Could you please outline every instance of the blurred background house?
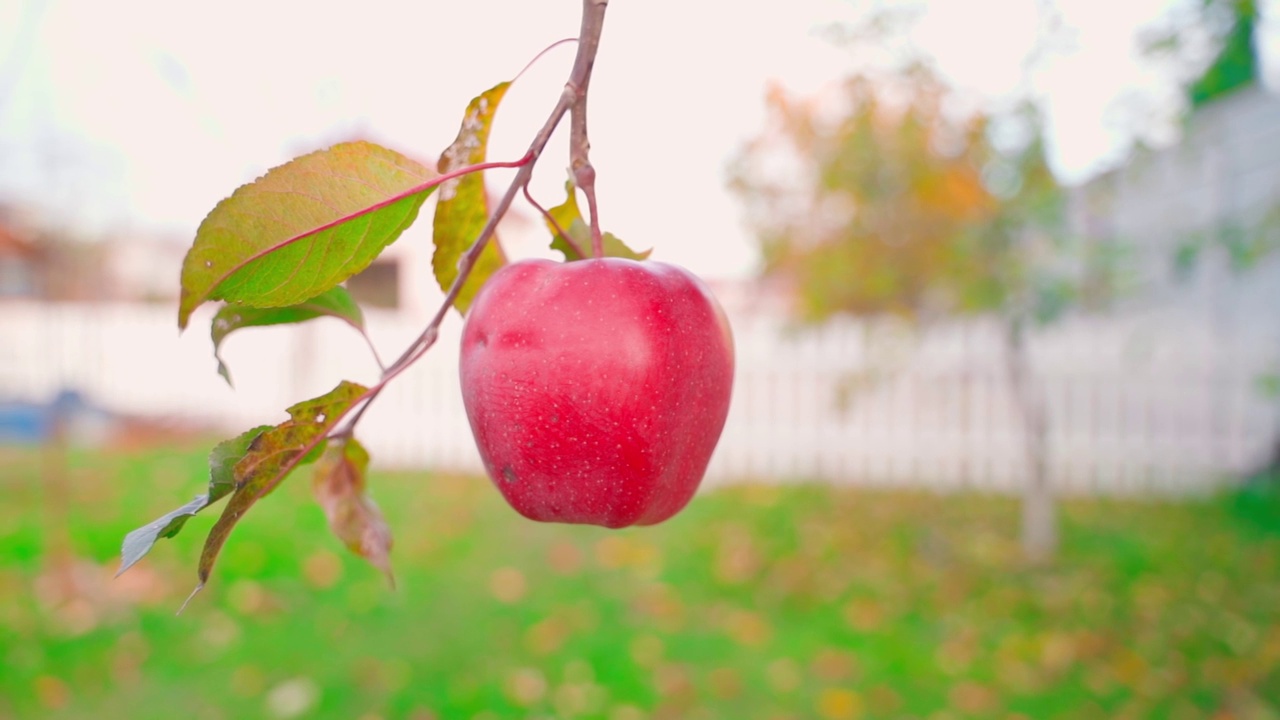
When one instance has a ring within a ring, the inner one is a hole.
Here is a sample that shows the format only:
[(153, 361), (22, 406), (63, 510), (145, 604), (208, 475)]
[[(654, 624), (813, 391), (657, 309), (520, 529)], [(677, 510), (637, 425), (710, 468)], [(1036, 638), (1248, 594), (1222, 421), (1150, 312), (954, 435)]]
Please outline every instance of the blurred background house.
[[(19, 297), (36, 297), (41, 294), (43, 278), (43, 258), (40, 249), (32, 242), (21, 236), (16, 228), (5, 224), (0, 226), (0, 297), (12, 298)], [(0, 223), (4, 217), (0, 214)]]

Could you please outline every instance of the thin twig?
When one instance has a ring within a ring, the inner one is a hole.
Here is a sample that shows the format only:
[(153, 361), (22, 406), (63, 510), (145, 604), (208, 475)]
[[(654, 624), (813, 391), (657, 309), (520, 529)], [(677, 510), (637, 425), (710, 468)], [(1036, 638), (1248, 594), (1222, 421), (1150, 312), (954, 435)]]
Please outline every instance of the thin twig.
[(557, 47), (564, 44), (578, 42), (578, 38), (565, 38), (551, 44), (538, 53), (535, 57), (528, 62), (525, 66), (512, 80), (512, 84), (519, 80), (522, 75), (526, 72), (542, 58), (552, 50)]
[(542, 215), (545, 221), (551, 225), (559, 237), (581, 258), (587, 257), (586, 253), (560, 224), (537, 200), (533, 198), (527, 185), (523, 189), (523, 193), (526, 201)]
[[(571, 109), (570, 166), (576, 185), (583, 190), (586, 197), (590, 219), (592, 255), (597, 258), (603, 257), (603, 247), (595, 189), (596, 173), (589, 159), (589, 143), (587, 127), (587, 93), (591, 69), (590, 64), (577, 89), (577, 96)], [(598, 23), (594, 26), (595, 33), (591, 33), (591, 17), (594, 10), (603, 16), (608, 0), (584, 0), (584, 9), (579, 50), (579, 58), (586, 54), (592, 66), (600, 43), (600, 27)]]
[(375, 345), (369, 335), (362, 329), (360, 333), (374, 360), (381, 372), (385, 372), (386, 366), (379, 354)]

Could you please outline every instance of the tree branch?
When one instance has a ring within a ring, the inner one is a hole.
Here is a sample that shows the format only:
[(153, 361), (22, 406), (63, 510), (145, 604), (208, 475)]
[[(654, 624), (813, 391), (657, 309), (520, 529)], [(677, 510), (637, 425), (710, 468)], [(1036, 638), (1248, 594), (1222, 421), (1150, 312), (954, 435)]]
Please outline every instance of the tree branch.
[(575, 60), (559, 100), (529, 146), (524, 163), (493, 210), (477, 238), (459, 260), (458, 274), (438, 309), (422, 332), (397, 360), (385, 369), (379, 382), (371, 388), (366, 400), (351, 416), (350, 420), (333, 433), (334, 437), (349, 435), (369, 405), (389, 382), (410, 366), (431, 348), (438, 338), (439, 328), (461, 291), (482, 251), (494, 235), (497, 227), (517, 195), (526, 188), (539, 158), (550, 138), (567, 112), (573, 111), (571, 131), (571, 166), (574, 170), (576, 182), (586, 193), (590, 211), (593, 236), (593, 252), (597, 258), (603, 255), (597, 217), (594, 189), (594, 171), (587, 158), (586, 104), (587, 90), (600, 41), (607, 0), (583, 0), (583, 15)]

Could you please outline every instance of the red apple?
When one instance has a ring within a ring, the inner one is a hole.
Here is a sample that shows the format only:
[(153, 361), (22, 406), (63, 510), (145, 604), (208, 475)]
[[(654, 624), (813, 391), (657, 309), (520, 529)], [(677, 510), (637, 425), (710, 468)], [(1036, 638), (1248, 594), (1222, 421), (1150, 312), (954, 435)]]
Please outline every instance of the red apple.
[(681, 510), (694, 495), (727, 419), (734, 365), (733, 339), (724, 313), (704, 283), (683, 268), (657, 262), (604, 258), (563, 263), (530, 259), (503, 267), (486, 282), (470, 310), (462, 333), (460, 375), (465, 408), (487, 473), (514, 510), (536, 521), (595, 524), (613, 528), (660, 523)]

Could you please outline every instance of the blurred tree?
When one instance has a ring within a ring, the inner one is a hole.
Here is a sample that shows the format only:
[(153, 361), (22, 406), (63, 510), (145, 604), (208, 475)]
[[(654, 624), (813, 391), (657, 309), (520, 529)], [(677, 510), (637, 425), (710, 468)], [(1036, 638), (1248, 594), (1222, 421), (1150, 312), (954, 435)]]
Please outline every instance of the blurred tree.
[(1225, 13), (1230, 19), (1217, 56), (1188, 90), (1192, 107), (1199, 107), (1222, 95), (1244, 86), (1254, 84), (1258, 78), (1258, 67), (1255, 43), (1255, 29), (1257, 18), (1257, 8), (1254, 0), (1204, 0), (1205, 7), (1226, 6)]
[(1029, 476), (1025, 488), (1023, 544), (1031, 560), (1051, 558), (1057, 543), (1056, 514), (1045, 461), (1046, 415), (1029, 369), (1024, 337), (1029, 324), (1051, 322), (1073, 305), (1104, 302), (1113, 285), (1103, 248), (1075, 240), (1066, 230), (1064, 193), (1047, 165), (1039, 115), (1028, 102), (1003, 115), (955, 111), (957, 98), (928, 66), (917, 61), (889, 74), (849, 76), (835, 93), (800, 100), (775, 87), (768, 92), (769, 127), (744, 147), (731, 169), (731, 184), (743, 200), (764, 252), (764, 274), (792, 287), (802, 319), (817, 323), (835, 315), (896, 316), (920, 323), (957, 315), (996, 315), (1004, 321), (1008, 378), (1023, 418)]
[(1255, 84), (1260, 78), (1255, 34), (1258, 18), (1257, 0), (1201, 0), (1170, 14), (1146, 32), (1141, 44), (1143, 52), (1148, 58), (1170, 62), (1185, 91), (1191, 109), (1199, 108), (1238, 89)]

